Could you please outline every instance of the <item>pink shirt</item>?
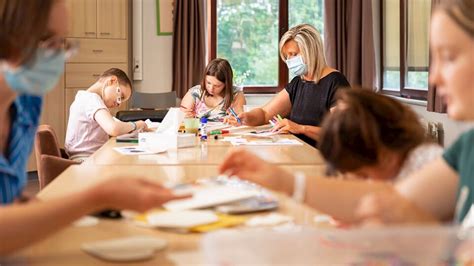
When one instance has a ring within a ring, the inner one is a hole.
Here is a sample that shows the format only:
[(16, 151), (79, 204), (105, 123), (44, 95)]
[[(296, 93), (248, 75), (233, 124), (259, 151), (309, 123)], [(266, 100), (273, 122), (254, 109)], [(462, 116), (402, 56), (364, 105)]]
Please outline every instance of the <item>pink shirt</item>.
[(103, 109), (109, 111), (101, 97), (95, 93), (93, 93), (86, 91), (79, 91), (76, 95), (75, 99), (70, 108), (69, 118), (66, 135), (65, 146), (67, 153), (73, 158), (79, 155), (84, 156), (91, 155), (110, 139), (108, 135), (96, 121), (94, 117), (97, 111)]

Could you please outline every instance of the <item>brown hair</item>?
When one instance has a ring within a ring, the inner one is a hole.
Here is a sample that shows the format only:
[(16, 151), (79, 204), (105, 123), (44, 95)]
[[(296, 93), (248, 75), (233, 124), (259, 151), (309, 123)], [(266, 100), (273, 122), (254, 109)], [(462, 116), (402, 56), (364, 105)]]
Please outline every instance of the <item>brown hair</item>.
[(440, 9), (441, 11), (446, 13), (458, 26), (466, 32), (467, 32), (470, 37), (474, 37), (474, 0), (456, 0), (449, 4), (442, 5)]
[(102, 73), (99, 79), (102, 79), (107, 78), (112, 76), (116, 76), (119, 83), (122, 85), (128, 86), (131, 90), (132, 93), (133, 91), (133, 87), (131, 82), (126, 73), (120, 69), (116, 68), (111, 68)]
[(19, 60), (20, 64), (26, 63), (32, 59), (41, 40), (45, 38), (47, 33), (50, 13), (55, 0), (0, 0), (0, 60), (5, 60), (12, 59)]
[(216, 77), (217, 79), (225, 84), (224, 91), (224, 107), (226, 110), (230, 107), (232, 103), (234, 98), (233, 87), (233, 73), (232, 68), (230, 64), (227, 60), (220, 58), (216, 58), (209, 62), (204, 71), (203, 78), (201, 84), (201, 97), (203, 98), (209, 95), (206, 89), (206, 77), (207, 75)]
[(381, 150), (385, 149), (399, 153), (405, 158), (409, 152), (426, 140), (425, 132), (416, 114), (408, 107), (396, 100), (368, 90), (359, 88), (344, 90), (338, 94), (338, 107), (323, 120), (321, 131), (321, 138), (319, 142), (319, 150), (327, 162), (330, 169), (342, 172), (352, 171), (364, 166), (373, 166), (380, 162)]

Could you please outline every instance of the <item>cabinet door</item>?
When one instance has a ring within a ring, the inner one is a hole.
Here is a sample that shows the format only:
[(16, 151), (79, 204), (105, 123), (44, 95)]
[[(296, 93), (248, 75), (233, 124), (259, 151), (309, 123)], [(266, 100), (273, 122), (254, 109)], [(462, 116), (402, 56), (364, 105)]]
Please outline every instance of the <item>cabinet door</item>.
[(84, 39), (79, 38), (70, 40), (79, 40), (79, 49), (77, 54), (68, 61), (70, 63), (124, 63), (128, 62), (128, 44), (127, 40), (99, 39)]
[(92, 63), (88, 64), (84, 63), (77, 64), (73, 63), (67, 63), (65, 68), (66, 78), (65, 83), (67, 88), (86, 88), (90, 86), (97, 81), (101, 74), (105, 71), (111, 68), (118, 68), (122, 70), (126, 73), (128, 73), (127, 64), (122, 64), (118, 63), (112, 64), (106, 64)]
[(68, 22), (69, 37), (92, 38), (97, 38), (97, 4), (96, 0), (65, 0), (70, 14)]
[(97, 12), (98, 16), (97, 23), (97, 38), (114, 39), (127, 39), (128, 23), (128, 0), (97, 0)]

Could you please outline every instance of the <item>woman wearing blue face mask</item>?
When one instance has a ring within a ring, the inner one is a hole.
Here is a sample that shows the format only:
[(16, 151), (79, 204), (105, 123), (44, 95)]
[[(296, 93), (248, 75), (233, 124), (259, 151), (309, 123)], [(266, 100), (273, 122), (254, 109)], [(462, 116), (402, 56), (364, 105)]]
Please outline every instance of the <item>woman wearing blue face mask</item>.
[[(289, 84), (268, 103), (261, 108), (256, 108), (249, 112), (240, 113), (239, 118), (243, 124), (254, 126), (266, 124), (276, 116), (280, 115), (286, 119), (275, 119), (276, 123), (273, 130), (284, 133), (289, 131), (314, 147), (319, 136), (320, 124), (324, 115), (336, 105), (335, 93), (340, 88), (350, 86), (344, 75), (327, 66), (323, 48), (323, 44), (319, 33), (312, 25), (302, 24), (292, 28), (283, 35), (280, 41), (280, 56), (286, 63), (291, 73), (295, 76)], [(231, 123), (237, 124), (235, 120)]]
[(139, 178), (124, 178), (110, 179), (102, 183), (68, 195), (67, 197), (59, 198), (44, 202), (37, 200), (25, 203), (19, 203), (20, 196), (26, 181), (26, 164), (33, 145), (33, 139), (39, 120), (42, 103), (41, 96), (54, 87), (63, 71), (64, 61), (70, 49), (68, 44), (64, 45), (64, 38), (66, 31), (66, 8), (63, 0), (0, 0), (0, 244), (0, 258), (4, 255), (39, 240), (56, 231), (84, 215), (107, 209), (130, 209), (138, 211), (144, 211), (172, 199), (179, 198), (159, 185)]

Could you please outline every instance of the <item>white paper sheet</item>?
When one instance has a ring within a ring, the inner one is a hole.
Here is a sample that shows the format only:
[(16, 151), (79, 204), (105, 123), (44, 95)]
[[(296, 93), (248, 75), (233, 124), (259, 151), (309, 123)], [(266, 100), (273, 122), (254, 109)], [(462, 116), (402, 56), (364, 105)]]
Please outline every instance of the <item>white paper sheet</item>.
[(164, 208), (171, 211), (178, 211), (195, 209), (206, 208), (216, 206), (227, 203), (250, 198), (259, 195), (259, 192), (256, 190), (242, 189), (234, 187), (224, 186), (217, 186), (213, 187), (208, 187), (196, 190), (191, 198), (179, 200), (175, 200), (168, 202), (163, 205)]
[(158, 133), (177, 134), (179, 128), (183, 121), (185, 116), (184, 112), (181, 111), (180, 108), (170, 108), (168, 112), (156, 131)]
[(138, 146), (126, 146), (122, 147), (114, 147), (113, 149), (123, 155), (147, 155), (160, 153), (166, 151), (166, 149), (160, 150), (153, 150), (153, 151), (146, 148), (142, 148)]
[(237, 146), (243, 145), (252, 146), (277, 146), (296, 145), (302, 145), (304, 144), (295, 139), (288, 139), (268, 140), (261, 140), (249, 141), (245, 139), (241, 138), (242, 139), (235, 139), (231, 141), (230, 141), (232, 145)]

